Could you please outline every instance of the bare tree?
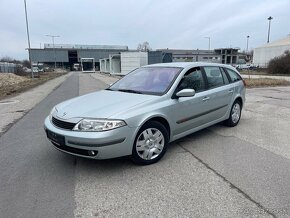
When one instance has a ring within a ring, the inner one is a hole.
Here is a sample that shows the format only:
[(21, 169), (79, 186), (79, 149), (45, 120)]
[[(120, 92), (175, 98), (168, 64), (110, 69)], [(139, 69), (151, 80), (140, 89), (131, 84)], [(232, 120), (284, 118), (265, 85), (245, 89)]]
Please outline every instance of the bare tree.
[(10, 63), (14, 61), (14, 59), (8, 56), (5, 56), (1, 58), (0, 61), (3, 62), (10, 62)]
[(143, 51), (148, 52), (146, 51), (151, 51), (152, 49), (150, 46), (149, 42), (145, 41), (146, 42), (140, 43), (138, 44), (137, 49), (139, 51)]

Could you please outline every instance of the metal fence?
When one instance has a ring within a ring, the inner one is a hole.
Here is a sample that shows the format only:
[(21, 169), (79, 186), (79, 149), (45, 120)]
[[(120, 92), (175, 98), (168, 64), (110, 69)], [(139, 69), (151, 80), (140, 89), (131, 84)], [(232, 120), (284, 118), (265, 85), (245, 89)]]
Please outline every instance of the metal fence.
[(12, 63), (4, 62), (0, 62), (0, 73), (15, 73), (17, 69), (17, 68), (16, 64)]

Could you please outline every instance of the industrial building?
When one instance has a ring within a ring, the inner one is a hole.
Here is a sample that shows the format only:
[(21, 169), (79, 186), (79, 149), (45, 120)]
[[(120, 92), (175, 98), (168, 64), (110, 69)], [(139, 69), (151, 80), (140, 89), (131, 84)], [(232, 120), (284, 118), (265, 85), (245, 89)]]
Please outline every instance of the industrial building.
[(206, 62), (221, 63), (226, 64), (235, 65), (240, 63), (240, 60), (245, 59), (245, 55), (241, 53), (239, 53), (239, 48), (218, 48), (220, 49), (208, 50), (198, 50), (200, 49), (192, 50), (188, 50), (166, 49), (158, 49), (158, 51), (167, 52), (172, 54), (172, 58), (173, 62), (199, 61)]
[(253, 64), (258, 66), (261, 67), (267, 67), (268, 64), (270, 60), (276, 57), (283, 55), (285, 51), (289, 50), (290, 52), (290, 34), (288, 37), (275, 41), (254, 49), (253, 60)]
[(158, 49), (155, 51), (142, 52), (134, 50), (129, 50), (128, 46), (112, 45), (80, 45), (58, 44), (44, 44), (44, 48), (40, 49), (31, 48), (31, 59), (33, 63), (42, 63), (49, 66), (64, 67), (73, 70), (78, 63), (81, 67), (82, 71), (86, 72), (99, 71), (107, 73), (124, 75), (136, 68), (144, 65), (158, 63), (197, 61), (220, 63), (235, 65), (241, 62), (245, 55), (240, 53), (238, 48), (223, 48), (211, 50), (200, 50), (198, 49), (194, 50), (162, 49)]
[(125, 51), (128, 51), (128, 46), (112, 45), (81, 45), (59, 44), (44, 44), (44, 48), (40, 49), (33, 48), (30, 50), (31, 54), (31, 59), (33, 63), (43, 63), (50, 66), (54, 66), (55, 61), (58, 68), (59, 67), (63, 67), (73, 69), (73, 65), (76, 63), (81, 63), (81, 58), (94, 58), (95, 62), (95, 67), (97, 71), (99, 68), (99, 59), (107, 57), (111, 54), (118, 53)]

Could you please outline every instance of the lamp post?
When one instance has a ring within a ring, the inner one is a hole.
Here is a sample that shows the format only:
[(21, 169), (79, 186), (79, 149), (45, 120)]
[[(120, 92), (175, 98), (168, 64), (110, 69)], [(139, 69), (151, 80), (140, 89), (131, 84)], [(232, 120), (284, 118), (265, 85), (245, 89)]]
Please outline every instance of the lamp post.
[(211, 38), (209, 37), (203, 37), (208, 39), (208, 50), (210, 50), (211, 44)]
[(53, 46), (54, 56), (54, 71), (56, 68), (56, 54), (55, 49), (54, 38), (59, 37), (61, 36), (55, 35), (45, 35), (45, 36), (53, 38), (52, 39)]
[(249, 39), (250, 36), (248, 34), (247, 39), (246, 53), (247, 52), (248, 52)]
[(29, 59), (31, 71), (31, 78), (34, 78), (33, 68), (32, 68), (31, 53), (30, 39), (29, 32), (28, 20), (27, 11), (26, 0), (24, 0), (25, 13), (26, 23), (27, 36), (28, 42), (28, 43)]
[(268, 32), (268, 36), (267, 43), (269, 43), (270, 33), (271, 24), (271, 20), (274, 18), (270, 16), (268, 17), (269, 23)]

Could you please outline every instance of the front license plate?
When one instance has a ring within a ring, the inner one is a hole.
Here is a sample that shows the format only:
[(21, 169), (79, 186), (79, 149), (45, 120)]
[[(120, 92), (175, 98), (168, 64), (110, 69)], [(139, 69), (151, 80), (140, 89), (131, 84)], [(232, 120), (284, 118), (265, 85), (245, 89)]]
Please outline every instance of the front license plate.
[(61, 135), (55, 133), (48, 130), (46, 131), (47, 135), (47, 138), (51, 140), (53, 142), (59, 145), (60, 146), (64, 146), (65, 144), (65, 137)]

